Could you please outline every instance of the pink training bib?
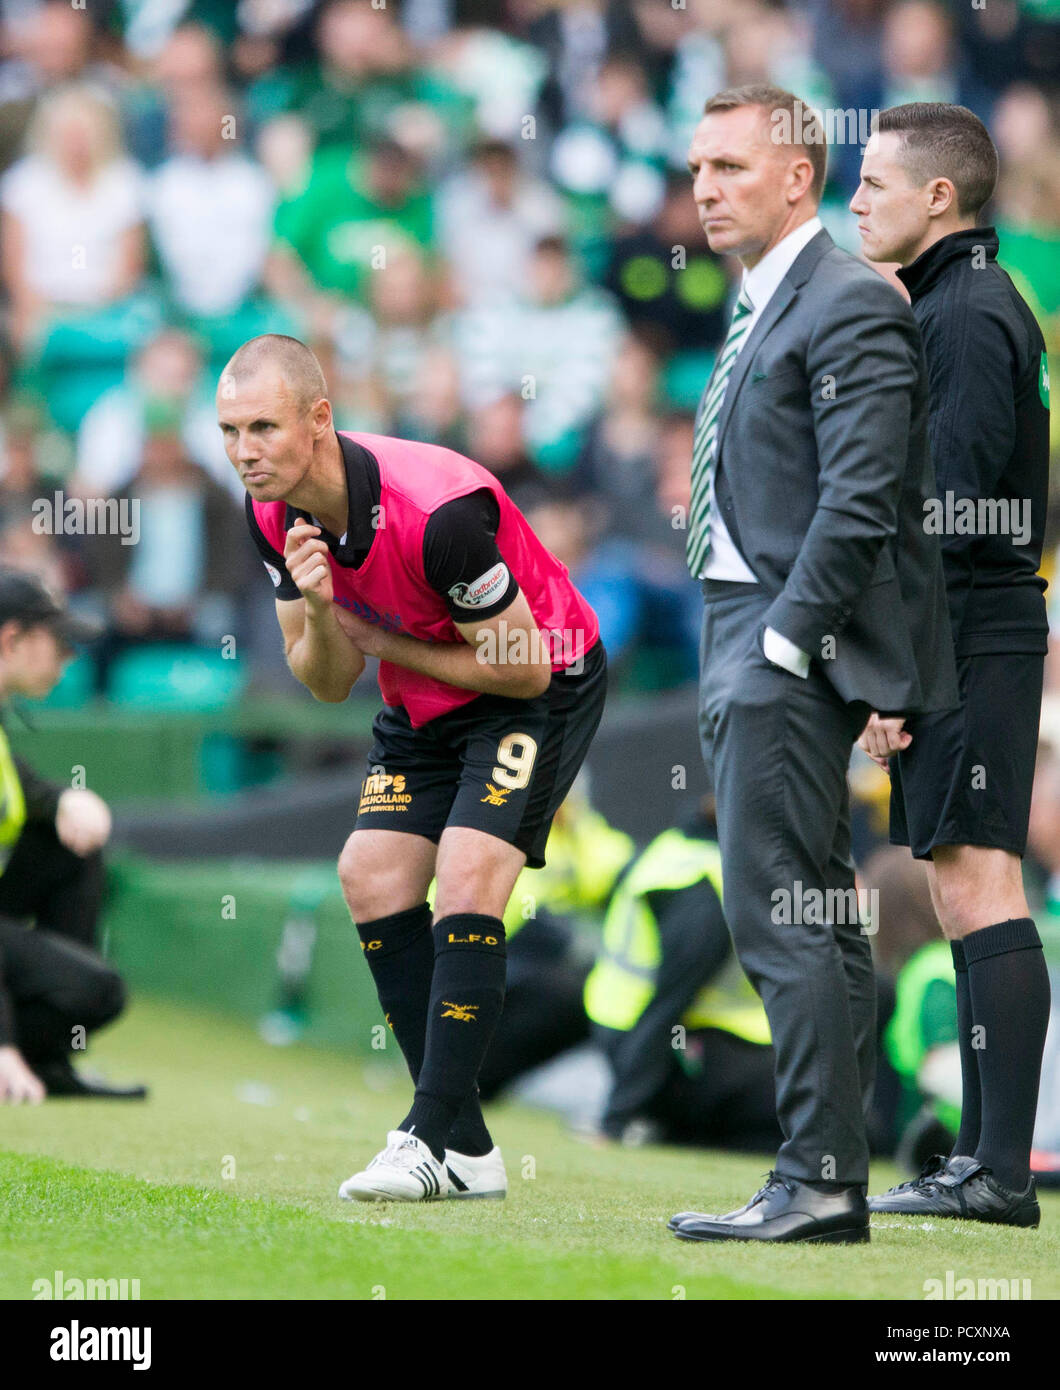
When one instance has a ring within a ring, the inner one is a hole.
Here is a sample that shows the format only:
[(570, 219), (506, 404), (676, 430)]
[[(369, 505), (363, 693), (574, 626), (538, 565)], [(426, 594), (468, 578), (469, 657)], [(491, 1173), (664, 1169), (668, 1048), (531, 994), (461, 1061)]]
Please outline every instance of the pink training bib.
[[(596, 641), (599, 629), (595, 612), (570, 581), (568, 570), (542, 545), (494, 475), (470, 459), (448, 448), (380, 435), (344, 432), (346, 436), (370, 451), (379, 464), (381, 486), (379, 526), (366, 559), (359, 569), (342, 567), (329, 555), (335, 601), (367, 621), (424, 641), (463, 642), (442, 597), (426, 581), (423, 562), (424, 531), (429, 517), (443, 503), (486, 487), (496, 496), (500, 512), (497, 542), (502, 557), (521, 588), (552, 659), (552, 670), (560, 670), (580, 660)], [(379, 666), (379, 685), (385, 703), (404, 706), (414, 728), (473, 700), (478, 694), (384, 661)], [(263, 536), (282, 554), (286, 535), (286, 502), (251, 503)], [(485, 575), (479, 582), (486, 596), (493, 576)]]

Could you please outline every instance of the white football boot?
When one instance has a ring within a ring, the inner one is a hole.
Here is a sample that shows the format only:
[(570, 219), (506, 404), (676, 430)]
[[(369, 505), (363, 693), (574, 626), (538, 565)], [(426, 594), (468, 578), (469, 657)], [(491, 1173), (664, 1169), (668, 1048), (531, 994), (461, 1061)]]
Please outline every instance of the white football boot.
[(446, 1149), (444, 1157), (449, 1186), (448, 1197), (458, 1199), (480, 1198), (503, 1199), (507, 1196), (508, 1185), (505, 1167), (500, 1149), (496, 1145), (487, 1155), (476, 1157)]
[(345, 1200), (370, 1201), (422, 1201), (448, 1197), (450, 1185), (444, 1165), (436, 1160), (427, 1145), (415, 1135), (401, 1131), (392, 1131), (388, 1133), (386, 1148), (374, 1157), (365, 1169), (349, 1177), (339, 1188), (339, 1197)]

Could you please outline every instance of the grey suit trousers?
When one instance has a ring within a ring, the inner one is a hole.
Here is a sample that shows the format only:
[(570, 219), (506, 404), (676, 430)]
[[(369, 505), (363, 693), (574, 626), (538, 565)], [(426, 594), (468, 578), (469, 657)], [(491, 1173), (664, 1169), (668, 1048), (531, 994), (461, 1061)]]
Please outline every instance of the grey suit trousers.
[(723, 866), (724, 907), (738, 957), (765, 1008), (773, 1035), (777, 1110), (783, 1137), (775, 1171), (797, 1179), (865, 1186), (868, 1180), (868, 1151), (865, 1122), (874, 1082), (876, 993), (869, 939), (858, 918), (851, 856), (847, 770), (851, 748), (870, 712), (866, 703), (844, 704), (814, 661), (807, 680), (771, 664), (762, 653), (761, 638), (770, 597), (759, 585), (707, 585), (701, 648), (699, 727), (704, 761), (714, 789)]

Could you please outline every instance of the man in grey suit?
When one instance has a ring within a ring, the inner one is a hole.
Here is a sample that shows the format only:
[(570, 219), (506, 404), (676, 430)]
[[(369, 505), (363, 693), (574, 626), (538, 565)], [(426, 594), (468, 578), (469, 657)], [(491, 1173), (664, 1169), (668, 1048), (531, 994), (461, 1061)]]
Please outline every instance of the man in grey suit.
[(951, 708), (958, 696), (938, 540), (926, 530), (924, 506), (934, 487), (926, 433), (927, 388), (920, 338), (909, 306), (876, 272), (836, 247), (816, 216), (828, 156), (820, 122), (795, 96), (766, 85), (721, 92), (707, 103), (688, 152), (695, 199), (711, 250), (737, 255), (745, 271), (732, 323), (696, 416), (687, 558), (705, 596), (700, 689), (700, 742), (714, 784), (725, 879), (724, 906), (738, 956), (766, 1006), (775, 1046), (777, 1111), (784, 1139), (768, 1182), (745, 1206), (722, 1217), (680, 1212), (669, 1224), (682, 1240), (868, 1241), (866, 1112), (874, 1078), (875, 990), (867, 926), (860, 920), (851, 858), (846, 773), (851, 750), (872, 709), (897, 714)]

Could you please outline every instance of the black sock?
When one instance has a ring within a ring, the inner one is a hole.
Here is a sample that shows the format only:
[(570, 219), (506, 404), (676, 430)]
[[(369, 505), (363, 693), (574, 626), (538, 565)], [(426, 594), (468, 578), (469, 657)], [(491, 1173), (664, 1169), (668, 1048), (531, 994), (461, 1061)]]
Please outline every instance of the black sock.
[(506, 965), (505, 932), (502, 920), (487, 915), (466, 913), (447, 916), (434, 924), (435, 962), (427, 1025), (425, 1054), (412, 1107), (399, 1129), (416, 1133), (441, 1160), (450, 1129), (468, 1098), (474, 1095), (479, 1071), (503, 1005)]
[(358, 925), (364, 955), (372, 974), (381, 1008), (406, 1061), (414, 1082), (422, 1067), (428, 1003), (434, 966), (434, 947), (431, 931), (431, 908), (424, 902), (412, 908)]
[[(358, 930), (383, 1012), (406, 1061), (412, 1080), (417, 1081), (423, 1064), (427, 1019), (435, 960), (435, 947), (431, 927), (431, 909), (425, 902), (407, 910), (358, 925)], [(463, 1103), (448, 1137), (447, 1146), (459, 1152), (477, 1157), (488, 1153), (494, 1145), (483, 1118), (476, 1089)]]
[(445, 1147), (460, 1154), (478, 1157), (489, 1153), (494, 1146), (493, 1141), (482, 1114), (480, 1097), (476, 1088), (463, 1103), (449, 1130)]
[(1012, 919), (969, 933), (963, 940), (976, 1030), (981, 1029), (979, 1056), (982, 1113), (979, 1140), (974, 1157), (992, 1170), (999, 1183), (1012, 1190), (1022, 1192), (1029, 1181), (1029, 1159), (1037, 1105), (1041, 1066), (1050, 1008), (1049, 978), (1040, 939), (1032, 918)]
[(962, 1096), (959, 1131), (951, 1150), (951, 1156), (974, 1154), (978, 1145), (981, 1120), (981, 1095), (979, 1071), (979, 1052), (973, 1045), (973, 1023), (969, 974), (962, 940), (954, 939), (950, 943), (955, 973), (957, 1009), (957, 1022), (962, 1078)]

